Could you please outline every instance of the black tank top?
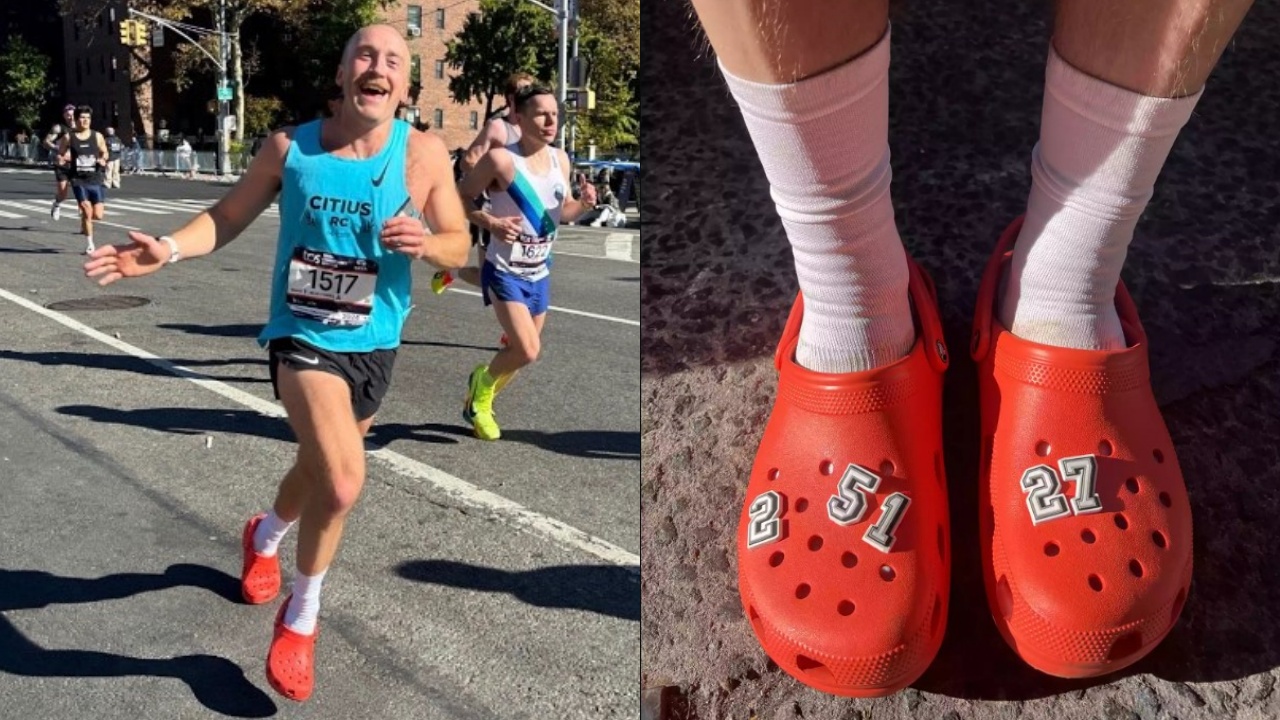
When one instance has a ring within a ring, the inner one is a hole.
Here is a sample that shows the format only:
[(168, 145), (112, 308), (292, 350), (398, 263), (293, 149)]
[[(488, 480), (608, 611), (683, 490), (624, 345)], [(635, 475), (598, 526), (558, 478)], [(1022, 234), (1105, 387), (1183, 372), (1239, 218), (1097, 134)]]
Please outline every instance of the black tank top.
[(98, 135), (96, 131), (91, 131), (87, 139), (82, 139), (73, 133), (69, 136), (70, 142), (69, 146), (71, 158), (71, 166), (73, 170), (73, 181), (80, 185), (99, 185), (103, 183), (103, 174), (98, 162), (99, 156)]

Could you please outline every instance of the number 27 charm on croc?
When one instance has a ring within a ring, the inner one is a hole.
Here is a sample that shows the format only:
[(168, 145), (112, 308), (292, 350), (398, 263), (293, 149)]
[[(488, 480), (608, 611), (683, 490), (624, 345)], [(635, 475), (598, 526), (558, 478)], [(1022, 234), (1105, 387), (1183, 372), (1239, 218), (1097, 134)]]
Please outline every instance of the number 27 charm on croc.
[(794, 356), (805, 303), (797, 297), (776, 355), (779, 378), (777, 397), (752, 469), (738, 531), (739, 588), (747, 617), (763, 649), (781, 668), (807, 685), (832, 694), (867, 697), (888, 695), (910, 684), (927, 669), (942, 642), (949, 599), (949, 523), (941, 444), (942, 377), (948, 362), (932, 284), (922, 270), (910, 260), (910, 294), (917, 321), (917, 338), (910, 355), (885, 367), (846, 375), (815, 373), (796, 364)]
[(1043, 346), (1014, 336), (996, 319), (997, 291), (1022, 224), (1018, 219), (1003, 234), (980, 285), (972, 352), (978, 364), (983, 438), (979, 484), (980, 527), (984, 577), (990, 611), (1004, 639), (1027, 663), (1044, 672), (1061, 677), (1090, 677), (1118, 670), (1142, 658), (1164, 638), (1178, 618), (1188, 592), (1192, 568), (1192, 527), (1188, 497), (1171, 441), (1150, 386), (1146, 338), (1131, 298), (1121, 283), (1116, 290), (1116, 307), (1125, 331), (1127, 348), (1111, 352)]

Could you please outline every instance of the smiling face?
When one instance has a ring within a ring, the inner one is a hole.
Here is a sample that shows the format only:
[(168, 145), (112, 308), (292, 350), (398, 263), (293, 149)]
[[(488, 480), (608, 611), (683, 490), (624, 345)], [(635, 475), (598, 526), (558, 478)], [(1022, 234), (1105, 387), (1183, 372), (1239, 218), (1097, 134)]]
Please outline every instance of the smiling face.
[(533, 97), (524, 102), (516, 111), (515, 118), (522, 131), (522, 135), (531, 138), (538, 138), (546, 143), (552, 143), (556, 138), (558, 127), (558, 106), (556, 98), (550, 94), (542, 94)]
[(375, 125), (392, 119), (407, 90), (410, 55), (406, 43), (395, 28), (383, 24), (363, 28), (355, 33), (348, 42), (336, 79), (345, 99), (344, 107), (352, 110), (353, 116), (361, 118), (369, 124)]
[(76, 116), (77, 129), (81, 131), (85, 131), (90, 129), (92, 118), (91, 114), (85, 113), (81, 113)]

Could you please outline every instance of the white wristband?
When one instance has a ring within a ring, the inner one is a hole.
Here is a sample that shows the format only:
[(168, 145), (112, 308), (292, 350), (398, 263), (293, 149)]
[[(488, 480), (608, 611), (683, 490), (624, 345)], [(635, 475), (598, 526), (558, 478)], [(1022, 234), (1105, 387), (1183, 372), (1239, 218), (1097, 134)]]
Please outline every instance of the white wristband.
[(158, 240), (165, 242), (170, 250), (171, 254), (166, 264), (170, 264), (175, 263), (182, 257), (175, 239), (167, 235), (165, 236), (160, 236)]

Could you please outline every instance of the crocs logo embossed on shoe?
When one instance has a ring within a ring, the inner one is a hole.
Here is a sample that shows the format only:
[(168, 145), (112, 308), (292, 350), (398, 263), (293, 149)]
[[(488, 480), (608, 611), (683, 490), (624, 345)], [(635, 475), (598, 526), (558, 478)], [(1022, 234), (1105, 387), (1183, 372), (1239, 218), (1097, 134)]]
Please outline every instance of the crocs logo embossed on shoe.
[[(881, 481), (880, 476), (851, 463), (839, 481), (836, 494), (830, 497), (827, 504), (828, 517), (838, 525), (846, 526), (862, 521), (868, 506), (867, 495), (876, 493)], [(893, 533), (899, 526), (911, 501), (904, 493), (893, 493), (880, 505), (881, 515), (864, 533), (863, 540), (882, 552), (889, 553), (896, 539)]]
[(779, 518), (783, 508), (782, 497), (775, 491), (767, 491), (753, 500), (748, 510), (751, 521), (748, 526), (747, 535), (747, 548), (752, 548), (778, 540), (782, 537), (783, 521)]
[(949, 360), (949, 357), (944, 343), (939, 339), (935, 344), (936, 351), (940, 360), (943, 364), (947, 364)]
[[(1024, 471), (1019, 485), (1027, 496), (1026, 502), (1033, 525), (1073, 514), (1079, 515), (1097, 512), (1103, 508), (1096, 490), (1097, 460), (1094, 454), (1064, 458), (1058, 461), (1059, 471), (1048, 465), (1037, 465)], [(1063, 479), (1076, 483), (1075, 496), (1068, 502), (1062, 490)]]

